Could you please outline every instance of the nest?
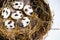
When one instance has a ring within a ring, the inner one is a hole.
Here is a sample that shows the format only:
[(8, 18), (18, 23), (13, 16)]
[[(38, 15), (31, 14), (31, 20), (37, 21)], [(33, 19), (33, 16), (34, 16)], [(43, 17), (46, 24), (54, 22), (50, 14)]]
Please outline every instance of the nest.
[[(42, 39), (44, 35), (47, 34), (48, 30), (49, 31), (51, 27), (52, 18), (50, 9), (49, 4), (45, 3), (45, 1), (43, 0), (30, 0), (30, 4), (32, 7), (34, 12), (33, 12), (32, 16), (28, 16), (30, 18), (31, 22), (28, 26), (24, 28), (22, 26), (21, 28), (19, 24), (20, 20), (17, 22), (17, 20), (12, 19), (9, 17), (8, 19), (14, 20), (15, 22), (15, 24), (16, 28), (12, 29), (12, 31), (11, 32), (7, 32), (7, 28), (4, 26), (4, 22), (2, 22), (3, 18), (0, 16), (0, 39), (3, 40), (41, 40), (41, 37)], [(1, 15), (1, 9), (2, 11), (3, 7), (11, 7), (10, 3), (16, 0), (8, 0), (10, 1), (6, 0), (1, 0), (0, 3), (1, 3), (0, 6), (0, 13)], [(25, 15), (23, 11), (24, 16), (27, 16), (26, 13)], [(15, 9), (14, 8), (14, 10), (15, 10)]]

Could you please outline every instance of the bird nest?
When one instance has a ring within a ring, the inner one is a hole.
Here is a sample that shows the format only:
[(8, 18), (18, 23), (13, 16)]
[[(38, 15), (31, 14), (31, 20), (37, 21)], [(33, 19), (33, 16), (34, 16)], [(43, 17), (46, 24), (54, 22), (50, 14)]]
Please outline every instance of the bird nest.
[[(46, 34), (50, 29), (51, 28), (52, 16), (51, 16), (51, 11), (50, 10), (49, 4), (46, 3), (44, 0), (0, 0), (0, 2), (1, 4), (0, 4), (0, 40), (41, 40), (41, 38), (43, 38), (44, 35)], [(22, 3), (23, 2), (23, 3)], [(20, 4), (19, 3), (20, 3)], [(16, 14), (16, 15), (15, 14)], [(15, 15), (15, 16), (14, 16)]]

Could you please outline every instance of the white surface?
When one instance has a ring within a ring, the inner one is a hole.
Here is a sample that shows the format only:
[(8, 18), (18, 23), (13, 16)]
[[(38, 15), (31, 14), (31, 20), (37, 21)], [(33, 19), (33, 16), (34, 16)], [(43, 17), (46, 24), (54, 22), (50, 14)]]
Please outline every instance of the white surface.
[[(53, 23), (52, 28), (57, 28), (54, 30), (51, 29), (48, 33), (48, 36), (43, 40), (60, 40), (60, 4), (60, 0), (48, 0), (48, 1), (50, 5), (51, 11), (54, 12)], [(55, 30), (58, 29), (59, 29), (59, 30)]]
[(60, 40), (60, 30), (50, 30), (47, 37), (46, 36), (45, 40)]
[(60, 28), (60, 0), (48, 0), (48, 1), (50, 5), (51, 11), (54, 12), (53, 23), (52, 29), (53, 28)]

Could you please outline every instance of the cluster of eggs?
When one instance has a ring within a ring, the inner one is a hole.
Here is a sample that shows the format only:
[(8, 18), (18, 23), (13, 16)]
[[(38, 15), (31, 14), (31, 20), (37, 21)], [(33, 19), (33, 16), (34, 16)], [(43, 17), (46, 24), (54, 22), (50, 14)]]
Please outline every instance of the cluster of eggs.
[[(12, 3), (13, 6), (11, 6), (15, 9), (19, 9), (18, 10), (14, 12), (13, 13), (9, 7), (7, 7), (3, 8), (2, 11), (1, 15), (4, 19), (8, 19), (6, 18), (10, 17), (11, 14), (11, 18), (15, 20), (21, 19), (23, 15), (23, 12), (20, 10), (23, 10), (26, 15), (31, 15), (31, 14), (33, 11), (32, 7), (30, 6), (32, 5), (26, 4), (25, 6), (23, 1), (15, 1), (13, 2)], [(6, 25), (8, 29), (13, 28), (15, 28), (14, 22), (15, 23), (13, 20), (6, 20), (4, 21), (5, 27)], [(27, 27), (25, 26), (29, 25), (30, 21), (31, 20), (27, 17), (23, 17), (23, 20), (22, 18), (21, 22), (23, 25), (23, 27)]]

